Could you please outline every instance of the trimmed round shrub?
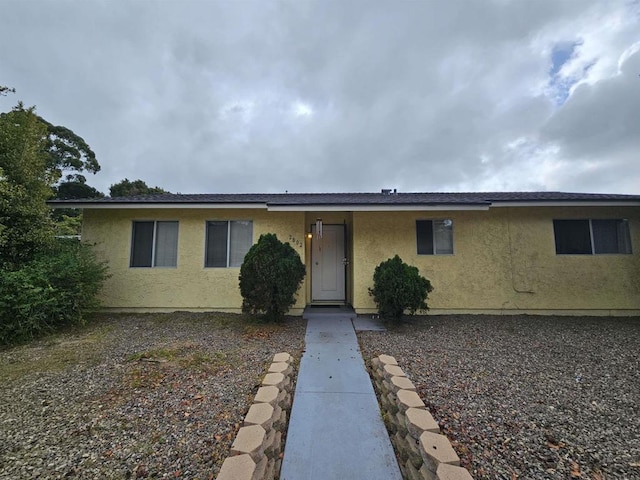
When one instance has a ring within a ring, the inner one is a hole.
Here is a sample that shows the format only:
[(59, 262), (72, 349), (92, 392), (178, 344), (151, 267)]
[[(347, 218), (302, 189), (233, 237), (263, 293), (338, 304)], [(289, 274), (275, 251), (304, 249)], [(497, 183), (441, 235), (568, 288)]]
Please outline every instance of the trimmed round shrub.
[(247, 253), (241, 266), (239, 279), (240, 291), (243, 298), (242, 311), (252, 315), (262, 315), (265, 319), (273, 321), (281, 320), (296, 300), (295, 295), (299, 288), (306, 273), (305, 268), (298, 254), (290, 244), (281, 242), (275, 234), (263, 234)]
[(374, 284), (373, 288), (369, 288), (369, 293), (374, 299), (380, 315), (385, 318), (399, 320), (407, 310), (412, 314), (419, 310), (429, 310), (426, 302), (428, 295), (433, 289), (429, 280), (420, 275), (418, 268), (405, 264), (399, 256), (395, 256), (379, 264), (375, 269), (373, 278)]

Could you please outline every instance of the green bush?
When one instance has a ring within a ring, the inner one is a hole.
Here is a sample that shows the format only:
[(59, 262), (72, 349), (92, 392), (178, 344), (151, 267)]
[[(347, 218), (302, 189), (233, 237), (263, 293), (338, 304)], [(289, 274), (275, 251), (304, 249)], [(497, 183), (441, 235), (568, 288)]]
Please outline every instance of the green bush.
[(274, 321), (282, 319), (291, 306), (295, 303), (295, 295), (298, 290), (305, 275), (305, 267), (298, 254), (289, 243), (282, 243), (275, 234), (262, 234), (257, 243), (252, 246), (245, 257), (241, 267), (239, 281), (241, 294), (243, 298), (242, 311), (253, 315), (263, 315), (265, 319)]
[(399, 256), (395, 255), (394, 257), (383, 262), (376, 267), (373, 278), (374, 287), (369, 289), (369, 294), (373, 297), (381, 317), (399, 320), (402, 316), (407, 309), (412, 314), (419, 310), (429, 310), (426, 302), (428, 295), (433, 289), (429, 280), (421, 276), (418, 269), (403, 262)]
[(0, 344), (9, 344), (27, 340), (66, 325), (80, 325), (85, 323), (87, 311), (98, 307), (97, 294), (106, 278), (106, 266), (96, 261), (89, 247), (74, 240), (57, 242), (48, 253), (40, 255), (16, 270), (0, 270)]

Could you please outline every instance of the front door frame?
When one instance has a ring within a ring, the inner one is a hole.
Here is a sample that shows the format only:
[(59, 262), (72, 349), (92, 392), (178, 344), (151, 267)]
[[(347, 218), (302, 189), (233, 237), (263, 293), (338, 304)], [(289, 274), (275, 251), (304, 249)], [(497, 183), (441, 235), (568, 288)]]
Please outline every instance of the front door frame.
[(328, 223), (323, 225), (323, 228), (330, 227), (338, 227), (342, 229), (343, 244), (342, 259), (336, 259), (338, 272), (342, 272), (343, 280), (342, 284), (343, 290), (341, 299), (318, 299), (314, 298), (314, 286), (313, 282), (315, 265), (314, 256), (314, 245), (318, 241), (315, 230), (316, 224), (311, 224), (309, 230), (311, 232), (310, 249), (311, 247), (310, 264), (311, 271), (310, 280), (310, 305), (347, 305), (348, 279), (348, 266), (349, 262), (348, 253), (348, 242), (347, 227), (346, 223)]

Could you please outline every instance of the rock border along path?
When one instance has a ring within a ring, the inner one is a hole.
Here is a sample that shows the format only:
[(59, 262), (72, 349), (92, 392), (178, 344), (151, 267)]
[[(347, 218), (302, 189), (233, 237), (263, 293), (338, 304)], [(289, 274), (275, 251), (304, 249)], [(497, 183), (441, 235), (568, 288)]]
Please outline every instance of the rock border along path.
[(329, 480), (333, 479), (400, 480), (402, 476), (385, 426), (382, 420), (378, 402), (360, 352), (352, 321), (353, 313), (315, 313), (304, 313), (308, 323), (305, 337), (306, 349), (300, 364), (281, 472), (280, 480)]
[(291, 406), (291, 382), (290, 378), (293, 373), (292, 363), (293, 359), (290, 354), (283, 352), (275, 355), (272, 363), (262, 381), (262, 385), (256, 393), (254, 401), (245, 417), (242, 428), (240, 428), (232, 445), (230, 456), (224, 461), (216, 480), (257, 480), (277, 478), (281, 463), (282, 435), (286, 428), (287, 412)]
[(474, 480), (469, 472), (460, 466), (460, 460), (446, 436), (440, 434), (440, 428), (417, 393), (414, 384), (406, 376), (394, 357), (386, 355), (381, 355), (373, 358), (371, 362), (373, 377), (380, 396), (384, 418), (388, 428), (393, 434), (391, 440), (400, 459), (400, 468), (406, 478), (413, 480)]

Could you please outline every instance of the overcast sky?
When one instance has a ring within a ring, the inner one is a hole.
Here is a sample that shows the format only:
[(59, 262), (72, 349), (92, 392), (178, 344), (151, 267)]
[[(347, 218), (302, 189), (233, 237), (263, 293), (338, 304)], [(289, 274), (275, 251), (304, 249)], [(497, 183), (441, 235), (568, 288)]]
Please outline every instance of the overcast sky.
[(400, 191), (556, 190), (581, 192), (640, 193), (640, 2), (607, 0), (313, 1), (83, 1), (1, 0), (0, 5), (0, 84), (16, 88), (17, 93), (0, 98), (0, 111), (7, 111), (20, 100), (51, 122), (71, 128), (93, 147), (103, 171), (88, 177), (88, 183), (107, 193), (110, 185), (126, 177), (182, 193), (247, 192), (353, 192), (396, 188)]

